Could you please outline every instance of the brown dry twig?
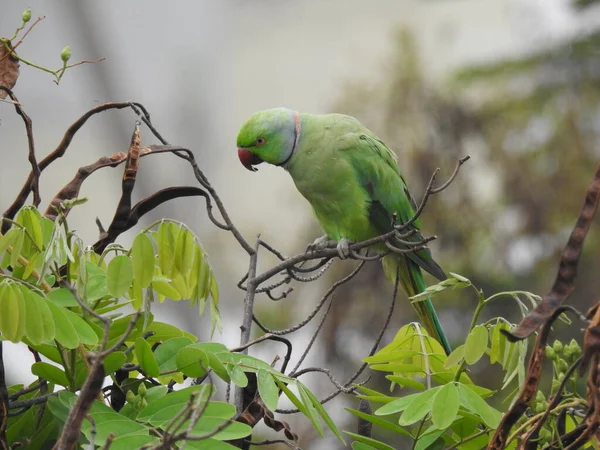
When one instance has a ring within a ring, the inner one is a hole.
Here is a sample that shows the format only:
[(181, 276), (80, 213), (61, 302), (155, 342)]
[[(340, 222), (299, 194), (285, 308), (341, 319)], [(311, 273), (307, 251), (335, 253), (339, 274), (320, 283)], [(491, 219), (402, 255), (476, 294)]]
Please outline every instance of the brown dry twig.
[[(512, 332), (502, 332), (513, 342), (527, 337), (541, 327), (531, 354), (523, 388), (519, 396), (504, 416), (488, 446), (488, 450), (499, 450), (505, 448), (510, 430), (527, 409), (538, 388), (542, 372), (542, 363), (545, 356), (545, 348), (549, 332), (554, 321), (565, 311), (574, 311), (572, 307), (562, 305), (573, 290), (579, 261), (583, 248), (584, 241), (598, 207), (600, 196), (600, 164), (587, 190), (584, 203), (574, 228), (561, 255), (558, 273), (550, 291), (534, 309), (530, 312)], [(562, 444), (571, 442), (567, 449), (575, 448), (586, 441), (594, 433), (598, 426), (598, 413), (600, 409), (600, 399), (598, 395), (600, 384), (600, 376), (598, 351), (600, 347), (597, 337), (600, 333), (600, 322), (592, 322), (586, 331), (586, 344), (582, 361), (582, 369), (591, 364), (588, 380), (588, 413), (585, 420), (585, 426), (577, 428), (563, 437)], [(541, 427), (539, 423), (526, 433), (520, 447), (530, 449), (533, 444), (531, 440)], [(594, 318), (600, 320), (597, 308), (594, 312)]]

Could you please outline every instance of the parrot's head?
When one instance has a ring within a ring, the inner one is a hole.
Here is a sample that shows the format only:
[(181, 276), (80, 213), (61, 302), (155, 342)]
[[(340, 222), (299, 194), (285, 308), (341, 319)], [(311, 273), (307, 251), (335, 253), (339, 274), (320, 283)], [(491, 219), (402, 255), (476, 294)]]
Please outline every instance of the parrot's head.
[(298, 112), (285, 108), (278, 108), (258, 112), (252, 115), (240, 130), (237, 139), (238, 155), (241, 162), (247, 169), (253, 171), (257, 170), (254, 166), (264, 162), (279, 166), (285, 165), (293, 155), (297, 145), (300, 133), (300, 117)]

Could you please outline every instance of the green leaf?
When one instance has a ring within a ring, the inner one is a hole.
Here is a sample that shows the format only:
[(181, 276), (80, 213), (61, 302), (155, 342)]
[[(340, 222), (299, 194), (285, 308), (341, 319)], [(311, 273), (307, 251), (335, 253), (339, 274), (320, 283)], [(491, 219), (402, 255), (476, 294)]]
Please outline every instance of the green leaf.
[(38, 249), (42, 249), (44, 243), (42, 226), (41, 224), (42, 216), (36, 208), (32, 206), (26, 206), (19, 211), (16, 222), (24, 226), (29, 233)]
[(501, 418), (501, 413), (490, 406), (476, 393), (468, 387), (461, 383), (458, 385), (460, 393), (461, 404), (481, 418), (486, 425), (493, 429), (497, 427)]
[(186, 449), (197, 450), (236, 450), (237, 447), (232, 446), (232, 445), (222, 441), (217, 440), (213, 438), (203, 439), (205, 440), (195, 441), (186, 440)]
[(154, 247), (150, 238), (145, 233), (141, 233), (136, 236), (133, 243), (131, 251), (131, 257), (135, 279), (138, 284), (143, 288), (149, 287), (153, 277), (155, 260), (154, 251)]
[(139, 363), (145, 374), (150, 377), (156, 377), (160, 375), (160, 372), (158, 364), (154, 354), (152, 351), (151, 347), (145, 339), (141, 337), (138, 337), (135, 342), (135, 353)]
[(175, 268), (184, 276), (188, 274), (191, 270), (196, 248), (195, 242), (195, 238), (189, 230), (182, 228), (177, 237), (175, 245), (175, 261), (174, 259)]
[(305, 412), (306, 417), (310, 420), (313, 426), (320, 436), (324, 438), (324, 432), (317, 413), (312, 401), (307, 392), (308, 391), (301, 383), (297, 382), (297, 388), (299, 392), (301, 401), (305, 407), (306, 414)]
[(444, 368), (449, 369), (456, 366), (461, 363), (464, 358), (465, 352), (465, 345), (461, 345), (456, 347), (448, 357), (444, 363)]
[(181, 295), (178, 290), (169, 283), (164, 281), (152, 281), (152, 287), (158, 294), (175, 301), (181, 300)]
[(351, 448), (354, 450), (376, 450), (376, 447), (374, 447), (365, 443), (354, 441), (353, 443), (352, 441)]
[(55, 288), (50, 291), (47, 295), (48, 299), (58, 305), (64, 307), (80, 307), (70, 290), (66, 288)]
[(475, 364), (484, 354), (488, 344), (488, 332), (486, 326), (479, 325), (474, 327), (467, 337), (464, 348), (465, 360), (469, 365)]
[(25, 234), (22, 229), (18, 229), (18, 232), (12, 244), (13, 245), (12, 252), (10, 256), (10, 263), (13, 269), (17, 267), (18, 263), (18, 259), (21, 255), (24, 239)]
[(292, 392), (284, 382), (279, 379), (275, 378), (276, 383), (286, 396), (299, 411), (304, 415), (308, 417), (307, 407), (303, 404), (301, 400)]
[(80, 341), (77, 332), (70, 320), (68, 319), (64, 308), (61, 308), (53, 303), (48, 301), (46, 305), (50, 311), (55, 325), (55, 339), (62, 345), (68, 349), (73, 349), (79, 347)]
[(113, 297), (117, 298), (122, 296), (128, 291), (133, 279), (133, 266), (129, 257), (124, 255), (118, 255), (113, 258), (108, 265), (106, 278), (108, 291)]
[(87, 282), (85, 285), (85, 296), (88, 302), (92, 302), (109, 295), (107, 283), (107, 279), (105, 271), (97, 265), (90, 261), (85, 261), (85, 267), (87, 275)]
[(277, 407), (278, 400), (279, 394), (279, 390), (274, 380), (272, 374), (263, 369), (259, 369), (257, 376), (258, 386), (258, 391), (263, 401), (267, 407), (270, 411), (274, 411)]
[[(380, 450), (395, 450), (394, 448), (384, 443), (368, 437), (362, 436), (356, 433), (350, 432), (344, 430), (344, 433), (353, 438), (360, 443), (365, 444), (375, 449)], [(361, 450), (365, 447), (356, 447)], [(353, 449), (355, 448), (353, 443)]]
[[(231, 419), (235, 415), (236, 411), (235, 405), (223, 402), (209, 400), (208, 405), (199, 405), (203, 410), (202, 417), (207, 417), (216, 418), (224, 420)], [(153, 415), (152, 416), (149, 422), (153, 426), (161, 428), (167, 426), (181, 409), (181, 404), (177, 404), (165, 408)], [(188, 420), (182, 424), (181, 428), (185, 428), (189, 422)]]
[(125, 450), (138, 449), (142, 447), (147, 444), (155, 444), (159, 443), (159, 438), (147, 435), (143, 435), (125, 435), (117, 438), (113, 440), (110, 446), (110, 450)]
[(8, 247), (12, 245), (15, 241), (17, 237), (18, 236), (16, 235), (21, 233), (20, 229), (14, 228), (10, 230), (6, 233), (7, 234), (1, 236), (0, 239), (0, 254), (7, 250)]
[(174, 326), (173, 325), (161, 322), (153, 322), (147, 327), (146, 331), (149, 332), (151, 331), (155, 333), (146, 340), (150, 343), (153, 343), (159, 341), (165, 341), (171, 338), (176, 337), (186, 337), (194, 342), (197, 340), (197, 337)]
[(504, 328), (500, 325), (504, 322), (498, 321), (492, 330), (490, 354), (489, 355), (491, 364), (498, 362), (502, 363), (504, 355), (505, 346), (506, 338), (501, 332), (502, 328)]
[(72, 311), (68, 309), (64, 309), (65, 317), (70, 321), (77, 333), (79, 342), (83, 344), (92, 346), (97, 344), (99, 341), (98, 335), (97, 335), (92, 327), (83, 319)]
[(389, 363), (391, 364), (376, 364), (369, 367), (373, 370), (376, 370), (397, 373), (420, 373), (425, 375), (425, 371), (423, 367), (415, 365), (403, 364)]
[(445, 432), (445, 429), (437, 430), (431, 427), (423, 433), (419, 438), (414, 448), (416, 450), (422, 450), (431, 449), (435, 448), (431, 445)]
[(320, 401), (309, 389), (297, 382), (298, 388), (303, 390), (306, 395), (311, 401), (312, 405), (329, 428), (340, 441), (343, 443), (345, 442), (341, 433), (329, 415), (324, 408)]
[(410, 378), (397, 376), (393, 375), (387, 375), (386, 378), (392, 382), (397, 384), (403, 387), (410, 387), (421, 391), (425, 391), (425, 386), (420, 382), (416, 380)]
[(180, 390), (174, 391), (151, 402), (144, 408), (140, 411), (136, 419), (138, 422), (148, 423), (154, 415), (166, 408), (175, 405), (179, 405), (184, 408), (190, 399), (192, 394), (196, 392), (201, 396), (203, 402), (207, 401), (214, 391), (214, 386), (200, 385), (195, 385)]
[(207, 370), (209, 367), (209, 359), (207, 355), (204, 351), (192, 344), (181, 349), (176, 356), (176, 360), (177, 368), (185, 375), (192, 377), (201, 377), (205, 375)]
[(410, 425), (420, 420), (431, 411), (434, 396), (439, 391), (440, 387), (435, 387), (419, 394), (410, 402), (400, 417), (398, 424), (402, 426)]
[(52, 383), (63, 386), (69, 386), (69, 382), (65, 373), (65, 372), (56, 366), (45, 362), (37, 362), (31, 365), (31, 371), (32, 374)]
[(23, 337), (25, 330), (25, 320), (26, 304), (19, 286), (12, 282), (3, 282), (0, 286), (0, 331), (3, 337), (13, 342), (19, 342)]
[(154, 355), (159, 366), (160, 373), (163, 373), (173, 371), (177, 369), (176, 358), (177, 353), (183, 348), (193, 343), (189, 338), (185, 337), (170, 338), (157, 347), (154, 352)]
[(127, 361), (127, 356), (124, 352), (118, 351), (110, 354), (104, 359), (104, 366), (106, 374), (111, 374), (123, 366)]
[(382, 428), (384, 428), (398, 434), (407, 436), (412, 437), (410, 433), (403, 428), (399, 426), (394, 423), (379, 417), (356, 410), (348, 408), (344, 408), (349, 412), (354, 415)]
[(25, 325), (25, 335), (34, 346), (53, 339), (55, 331), (52, 316), (48, 308), (45, 303), (45, 300), (35, 293), (26, 288), (21, 289), (24, 303)]
[(236, 386), (242, 387), (246, 387), (248, 384), (248, 379), (241, 367), (237, 365), (228, 365), (226, 367), (231, 380)]
[(171, 223), (167, 222), (162, 222), (159, 226), (157, 235), (156, 236), (156, 241), (158, 249), (158, 258), (160, 270), (166, 277), (171, 278), (174, 267), (174, 252), (176, 240), (180, 231), (180, 228)]
[(432, 406), (432, 423), (439, 429), (444, 430), (450, 426), (454, 421), (459, 410), (460, 400), (459, 392), (454, 383), (449, 383), (441, 387), (441, 388), (435, 396)]
[(388, 403), (375, 411), (374, 414), (380, 416), (394, 414), (398, 412), (403, 411), (412, 403), (414, 399), (418, 397), (422, 393), (416, 393), (401, 397), (396, 399)]

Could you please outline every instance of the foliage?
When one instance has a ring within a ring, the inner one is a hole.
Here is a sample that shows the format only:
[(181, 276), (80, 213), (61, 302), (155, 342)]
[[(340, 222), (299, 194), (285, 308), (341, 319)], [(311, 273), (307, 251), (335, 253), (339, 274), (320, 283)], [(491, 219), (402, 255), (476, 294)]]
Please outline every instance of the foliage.
[[(474, 450), (486, 447), (502, 416), (502, 411), (490, 406), (490, 401), (510, 403), (513, 396), (505, 399), (507, 390), (516, 385), (512, 394), (517, 393), (523, 385), (525, 377), (527, 341), (510, 342), (503, 333), (513, 327), (501, 316), (478, 324), (478, 317), (485, 306), (502, 298), (512, 299), (520, 305), (525, 316), (528, 309), (520, 298), (527, 298), (534, 307), (540, 299), (529, 292), (502, 292), (487, 297), (466, 278), (453, 273), (450, 278), (428, 288), (426, 292), (411, 298), (415, 301), (435, 296), (448, 289), (470, 288), (476, 292), (479, 300), (464, 344), (459, 346), (449, 355), (445, 354), (440, 344), (426, 333), (418, 323), (407, 324), (399, 330), (392, 342), (365, 360), (372, 370), (384, 372), (390, 384), (390, 393), (400, 391), (394, 396), (361, 386), (359, 399), (381, 405), (372, 413), (348, 408), (350, 413), (381, 428), (393, 443), (402, 437), (413, 440), (413, 449), (456, 448)], [(568, 393), (563, 392), (562, 400), (552, 408), (553, 413), (570, 410), (579, 410), (587, 403), (576, 387), (576, 377), (571, 367), (582, 353), (577, 341), (573, 341), (564, 347), (559, 340), (545, 350), (553, 362), (554, 372), (550, 395), (555, 395), (567, 376), (571, 386)], [(546, 412), (548, 403), (542, 391), (538, 391), (535, 401), (519, 420), (506, 448), (517, 448), (517, 438), (532, 427), (536, 419)], [(498, 365), (504, 376), (501, 385), (492, 390), (474, 381), (468, 373), (469, 368), (481, 362), (486, 355), (490, 364)], [(553, 442), (559, 435), (559, 429), (570, 431), (582, 423), (581, 417), (569, 416), (568, 423), (564, 413), (546, 423), (539, 436), (540, 442)], [(353, 448), (362, 450), (373, 449), (393, 449), (388, 444), (370, 437), (351, 432), (345, 432), (355, 439)]]
[[(104, 373), (114, 381), (110, 389), (111, 406), (95, 401), (82, 428), (81, 444), (105, 445), (107, 438), (112, 440), (111, 448), (123, 449), (148, 444), (158, 445), (163, 434), (176, 435), (185, 429), (189, 448), (211, 444), (211, 448), (233, 448), (225, 442), (246, 437), (253, 431), (248, 425), (233, 420), (237, 410), (233, 405), (214, 400), (217, 379), (243, 387), (248, 384), (248, 374), (256, 374), (261, 398), (268, 409), (276, 410), (280, 388), (322, 434), (321, 418), (339, 435), (337, 429), (315, 396), (298, 380), (285, 376), (260, 359), (230, 351), (222, 344), (197, 341), (196, 337), (169, 324), (155, 321), (151, 311), (154, 301), (187, 301), (203, 315), (208, 304), (213, 328), (220, 328), (218, 287), (207, 257), (197, 239), (187, 227), (173, 220), (161, 220), (137, 234), (130, 249), (114, 244), (107, 247), (102, 254), (96, 254), (71, 231), (63, 214), (54, 222), (41, 215), (35, 207), (27, 206), (20, 210), (11, 230), (0, 237), (0, 332), (4, 340), (26, 344), (36, 357), (30, 372), (38, 378), (31, 386), (17, 385), (8, 387), (14, 413), (7, 423), (8, 443), (43, 448), (56, 439), (89, 375), (88, 354), (99, 353), (103, 355)], [(197, 384), (179, 389), (187, 379), (195, 379)], [(136, 312), (128, 314), (127, 306)], [(110, 325), (105, 331), (104, 320)]]

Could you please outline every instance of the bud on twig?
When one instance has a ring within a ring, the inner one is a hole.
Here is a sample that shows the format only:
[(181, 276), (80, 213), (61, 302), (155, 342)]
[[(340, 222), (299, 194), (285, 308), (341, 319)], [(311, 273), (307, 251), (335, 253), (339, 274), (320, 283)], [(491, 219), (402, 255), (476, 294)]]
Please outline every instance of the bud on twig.
[(61, 52), (61, 58), (64, 63), (67, 63), (71, 57), (71, 51), (70, 46), (66, 46)]
[(29, 8), (25, 10), (22, 15), (22, 20), (24, 24), (30, 21), (32, 14), (31, 8)]

